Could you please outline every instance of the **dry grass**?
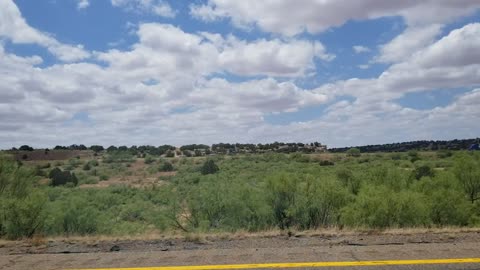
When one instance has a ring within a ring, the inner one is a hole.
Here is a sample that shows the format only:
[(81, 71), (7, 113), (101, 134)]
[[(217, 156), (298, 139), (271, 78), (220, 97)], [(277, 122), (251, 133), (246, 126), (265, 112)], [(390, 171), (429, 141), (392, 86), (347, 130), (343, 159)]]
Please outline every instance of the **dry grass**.
[(18, 241), (0, 240), (0, 247), (7, 244), (11, 245), (17, 243), (27, 242), (35, 246), (42, 245), (50, 241), (56, 242), (58, 241), (77, 242), (89, 244), (111, 241), (142, 241), (165, 240), (180, 240), (203, 244), (215, 241), (230, 240), (239, 240), (255, 238), (263, 238), (286, 237), (292, 236), (295, 237), (336, 237), (362, 235), (402, 235), (433, 234), (479, 233), (480, 233), (480, 228), (441, 227), (443, 228), (403, 228), (380, 230), (341, 229), (337, 228), (328, 228), (302, 231), (296, 230), (283, 231), (278, 229), (273, 229), (260, 232), (255, 232), (239, 231), (231, 233), (226, 232), (212, 233), (201, 233), (195, 232), (187, 233), (174, 231), (176, 232), (161, 233), (157, 231), (152, 231), (144, 234), (136, 235), (114, 236), (103, 235), (87, 236), (51, 237), (39, 237), (22, 241)]

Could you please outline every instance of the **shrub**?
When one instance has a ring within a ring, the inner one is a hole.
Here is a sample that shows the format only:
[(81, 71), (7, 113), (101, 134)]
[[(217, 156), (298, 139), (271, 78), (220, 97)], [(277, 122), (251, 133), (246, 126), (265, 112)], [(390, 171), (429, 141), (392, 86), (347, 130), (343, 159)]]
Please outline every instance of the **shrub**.
[(162, 172), (167, 172), (174, 171), (174, 167), (173, 166), (170, 162), (167, 161), (163, 163), (159, 169)]
[(337, 179), (342, 183), (345, 188), (351, 192), (351, 193), (356, 194), (358, 193), (361, 185), (361, 182), (359, 178), (354, 176), (352, 171), (349, 169), (342, 167), (344, 168), (339, 168), (336, 172)]
[(408, 191), (403, 191), (398, 193), (391, 190), (384, 186), (371, 186), (361, 190), (354, 203), (347, 206), (342, 210), (341, 220), (343, 224), (352, 227), (378, 228), (397, 227), (405, 227), (424, 226), (430, 223), (428, 204), (426, 202), (425, 197), (421, 194)]
[(429, 166), (427, 165), (423, 165), (419, 167), (414, 169), (411, 174), (414, 179), (419, 180), (423, 177), (434, 177), (435, 173), (433, 169)]
[(46, 196), (42, 193), (35, 191), (22, 198), (0, 198), (0, 236), (3, 235), (10, 239), (18, 239), (24, 237), (31, 237), (38, 232), (40, 232), (43, 228), (44, 218), (43, 211), (46, 201)]
[(210, 159), (206, 161), (201, 168), (201, 170), (200, 170), (203, 175), (212, 174), (213, 174), (219, 171), (219, 167), (217, 166), (213, 160)]
[(336, 181), (329, 179), (321, 181), (308, 177), (305, 184), (296, 195), (295, 204), (295, 222), (301, 229), (308, 229), (317, 228), (321, 226), (334, 226), (338, 224), (340, 215), (340, 209), (347, 204), (349, 196), (348, 192)]
[(58, 168), (54, 168), (50, 173), (48, 177), (52, 179), (51, 184), (53, 186), (67, 185), (65, 184), (70, 183), (72, 183), (75, 187), (78, 183), (78, 180), (74, 173), (72, 173), (69, 171), (62, 171)]
[(276, 225), (281, 229), (288, 229), (292, 225), (294, 217), (295, 196), (297, 191), (298, 186), (297, 184), (298, 178), (288, 175), (282, 174), (280, 175), (272, 176), (267, 179), (267, 200), (273, 211), (273, 215)]
[(92, 168), (91, 167), (89, 163), (88, 162), (84, 164), (82, 168), (83, 170), (88, 171)]
[(360, 149), (356, 148), (351, 148), (346, 152), (347, 154), (347, 156), (357, 157), (361, 156), (361, 152)]
[(166, 157), (171, 158), (175, 157), (175, 152), (170, 150), (168, 150), (165, 155)]
[(327, 160), (321, 160), (319, 163), (320, 166), (331, 166), (335, 165), (334, 162)]
[(150, 164), (156, 161), (152, 156), (147, 156), (144, 160), (145, 164)]

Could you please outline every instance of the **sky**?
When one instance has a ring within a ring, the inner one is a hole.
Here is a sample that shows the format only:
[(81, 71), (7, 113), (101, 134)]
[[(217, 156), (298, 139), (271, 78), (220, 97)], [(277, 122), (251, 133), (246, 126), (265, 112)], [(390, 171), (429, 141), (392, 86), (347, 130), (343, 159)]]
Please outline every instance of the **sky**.
[(480, 137), (480, 0), (406, 0), (398, 1), (376, 0), (281, 0), (269, 1), (247, 0), (198, 0), (192, 1), (138, 0), (0, 0), (0, 147), (5, 149), (26, 144), (39, 148), (73, 144), (128, 145), (146, 145), (212, 143), (320, 142), (330, 147), (337, 147), (419, 140), (442, 140)]

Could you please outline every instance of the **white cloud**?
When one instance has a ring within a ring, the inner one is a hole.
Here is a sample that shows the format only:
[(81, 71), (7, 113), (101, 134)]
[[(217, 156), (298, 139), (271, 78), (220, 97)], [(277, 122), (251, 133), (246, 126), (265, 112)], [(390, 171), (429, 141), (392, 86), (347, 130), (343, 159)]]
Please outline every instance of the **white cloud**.
[(165, 24), (150, 23), (140, 25), (137, 33), (141, 42), (134, 45), (134, 50), (127, 52), (122, 52), (115, 50), (98, 54), (99, 59), (109, 62), (113, 67), (130, 71), (131, 76), (142, 76), (146, 79), (154, 77), (160, 81), (162, 76), (178, 76), (178, 70), (182, 70), (184, 74), (205, 75), (215, 72), (227, 71), (235, 74), (248, 76), (261, 75), (285, 77), (294, 77), (305, 76), (308, 71), (313, 70), (315, 58), (330, 62), (335, 56), (326, 52), (325, 48), (321, 43), (302, 40), (282, 41), (278, 39), (268, 40), (262, 39), (250, 42), (243, 41), (233, 37), (224, 38), (220, 35), (205, 33), (195, 34), (187, 33), (176, 27)]
[(386, 44), (382, 45), (380, 48), (380, 54), (376, 61), (388, 63), (397, 62), (403, 61), (409, 57), (414, 53), (419, 50), (433, 43), (436, 37), (440, 34), (443, 25), (435, 24), (425, 26), (417, 27), (409, 27), (402, 33)]
[(241, 1), (209, 0), (207, 5), (190, 5), (190, 13), (195, 17), (206, 21), (210, 21), (222, 18), (230, 18), (234, 25), (241, 27), (248, 25), (255, 25), (265, 31), (284, 34), (290, 36), (306, 31), (312, 33), (317, 33), (335, 26), (339, 26), (352, 19), (359, 20), (377, 18), (387, 16), (403, 16), (409, 25), (420, 25), (434, 23), (444, 23), (457, 17), (472, 13), (476, 9), (480, 7), (478, 0), (461, 0), (457, 1), (445, 0), (434, 0), (418, 1), (414, 0), (398, 1), (370, 0), (359, 0), (355, 1), (345, 0), (306, 0), (294, 1), (286, 0), (268, 1), (246, 0)]
[(77, 9), (84, 9), (88, 7), (90, 5), (89, 0), (78, 0), (77, 7)]
[(227, 70), (233, 73), (241, 75), (255, 75), (284, 76), (301, 76), (306, 74), (309, 69), (314, 70), (313, 58), (319, 58), (326, 61), (331, 61), (335, 56), (327, 53), (322, 43), (299, 40), (284, 42), (276, 39), (274, 40), (259, 40), (252, 42), (248, 42), (236, 40), (231, 40), (229, 43), (219, 55), (219, 64)]
[(372, 51), (367, 47), (359, 45), (356, 45), (352, 47), (355, 53), (359, 54), (360, 53), (366, 53)]
[[(4, 0), (0, 0), (0, 34), (16, 43), (32, 43), (41, 44), (65, 61), (77, 61), (69, 64), (61, 62), (48, 67), (37, 66), (43, 61), (39, 56), (21, 57), (5, 51), (0, 42), (0, 147), (25, 144), (50, 147), (54, 145), (78, 143), (91, 144), (170, 144), (232, 142), (310, 141), (317, 140), (333, 146), (352, 145), (421, 139), (445, 139), (459, 137), (479, 136), (480, 127), (470, 124), (480, 119), (480, 89), (470, 91), (456, 98), (452, 104), (427, 110), (416, 110), (400, 106), (395, 100), (410, 92), (452, 88), (477, 88), (480, 84), (480, 56), (475, 49), (480, 47), (480, 24), (470, 24), (455, 30), (439, 40), (425, 38), (421, 45), (411, 46), (399, 55), (389, 59), (394, 63), (377, 78), (338, 81), (311, 89), (304, 89), (295, 83), (314, 70), (312, 63), (317, 59), (328, 62), (334, 57), (321, 43), (297, 38), (279, 37), (246, 41), (233, 36), (226, 37), (216, 33), (191, 33), (169, 24), (141, 23), (136, 31), (138, 42), (123, 50), (117, 49), (94, 53), (95, 60), (105, 61), (102, 65), (78, 61), (87, 56), (81, 46), (63, 45), (48, 35), (28, 26), (17, 10)], [(310, 121), (293, 123), (281, 126), (268, 124), (267, 115), (281, 115), (324, 104), (331, 104), (322, 115)], [(413, 25), (414, 14), (409, 17), (412, 23), (403, 35), (403, 44), (408, 44), (406, 36), (414, 37), (412, 29), (425, 29), (425, 25)], [(242, 78), (241, 82), (233, 82), (221, 77), (224, 71), (241, 76), (252, 75), (257, 79)], [(79, 111), (88, 114), (88, 121), (71, 121)], [(406, 5), (402, 0), (395, 4), (383, 1), (379, 6)], [(466, 10), (451, 8), (456, 15)], [(230, 5), (244, 5), (239, 1), (231, 1)], [(266, 1), (256, 1), (258, 6), (265, 5)]]
[(61, 43), (51, 36), (36, 29), (29, 26), (21, 14), (18, 8), (12, 0), (0, 0), (0, 37), (5, 37), (9, 39), (14, 43), (19, 44), (24, 44), (33, 43), (47, 48), (50, 52), (63, 61), (78, 61), (89, 57), (90, 53), (83, 49), (81, 45), (74, 46)]
[(170, 5), (167, 1), (159, 0), (111, 0), (112, 5), (117, 7), (121, 7), (126, 9), (130, 11), (139, 12), (145, 12), (152, 13), (158, 15), (162, 17), (170, 18), (174, 18), (176, 15), (176, 11), (172, 9)]

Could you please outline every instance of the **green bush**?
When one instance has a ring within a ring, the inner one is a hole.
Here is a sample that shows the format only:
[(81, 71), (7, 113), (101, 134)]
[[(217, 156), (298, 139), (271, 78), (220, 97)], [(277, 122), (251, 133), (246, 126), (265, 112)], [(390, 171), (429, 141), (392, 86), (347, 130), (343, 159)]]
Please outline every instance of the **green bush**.
[(425, 198), (422, 194), (418, 193), (402, 191), (403, 192), (395, 192), (384, 186), (369, 186), (362, 189), (353, 203), (348, 205), (342, 211), (341, 222), (345, 225), (351, 227), (376, 228), (399, 227), (408, 227), (425, 226), (431, 223), (429, 216), (429, 210)]
[(49, 178), (53, 181), (51, 181), (51, 185), (54, 186), (66, 185), (68, 183), (72, 183), (75, 187), (78, 183), (78, 180), (74, 173), (73, 173), (69, 171), (62, 171), (58, 168), (54, 168), (49, 174)]
[(321, 160), (319, 163), (320, 166), (334, 166), (335, 164), (334, 162), (327, 160)]
[(153, 157), (148, 155), (144, 160), (145, 164), (150, 164), (156, 161), (154, 157), (153, 159)]
[(174, 171), (174, 167), (173, 166), (170, 162), (166, 161), (160, 166), (159, 171), (163, 172), (167, 172)]
[(416, 168), (412, 171), (412, 177), (416, 179), (416, 180), (420, 180), (423, 177), (434, 177), (435, 173), (433, 169), (429, 166), (427, 165), (423, 165)]
[(210, 159), (206, 161), (205, 162), (201, 168), (200, 170), (201, 174), (205, 175), (209, 174), (213, 174), (219, 171), (219, 167), (217, 166), (213, 160)]
[(347, 156), (358, 157), (362, 156), (361, 155), (361, 153), (360, 149), (356, 148), (351, 148), (346, 152), (347, 154)]

